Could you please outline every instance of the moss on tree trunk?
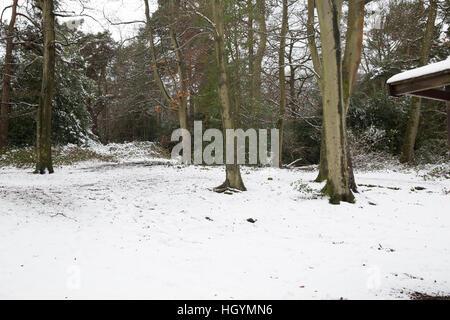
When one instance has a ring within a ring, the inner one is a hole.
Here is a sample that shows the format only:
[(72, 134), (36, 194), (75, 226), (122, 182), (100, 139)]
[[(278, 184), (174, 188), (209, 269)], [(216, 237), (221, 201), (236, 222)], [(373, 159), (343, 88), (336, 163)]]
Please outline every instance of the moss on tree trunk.
[[(235, 115), (233, 112), (230, 97), (228, 83), (227, 69), (226, 68), (227, 64), (225, 50), (224, 29), (223, 8), (221, 0), (212, 0), (211, 3), (215, 26), (215, 49), (216, 61), (218, 72), (218, 90), (220, 102), (222, 109), (222, 120), (223, 130), (234, 129)], [(216, 192), (222, 192), (229, 188), (242, 191), (246, 191), (246, 188), (243, 182), (240, 171), (240, 167), (237, 163), (237, 152), (234, 152), (234, 164), (226, 164), (226, 179), (224, 183), (215, 189)], [(235, 140), (233, 144), (236, 149)]]
[(37, 141), (36, 145), (37, 155), (36, 173), (45, 174), (47, 169), (50, 174), (54, 172), (52, 163), (51, 132), (52, 106), (54, 95), (55, 69), (55, 30), (54, 5), (53, 0), (41, 0), (42, 14), (42, 22), (44, 37), (44, 47), (43, 74), (40, 101), (37, 116)]

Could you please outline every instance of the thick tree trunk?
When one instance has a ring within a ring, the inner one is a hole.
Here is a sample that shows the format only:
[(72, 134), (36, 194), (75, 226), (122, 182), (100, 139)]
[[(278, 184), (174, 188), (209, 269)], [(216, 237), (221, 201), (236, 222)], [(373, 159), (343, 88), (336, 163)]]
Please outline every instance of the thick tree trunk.
[[(328, 166), (326, 154), (326, 143), (325, 132), (322, 128), (321, 138), (320, 157), (319, 168), (319, 172), (315, 182), (322, 182), (327, 180), (328, 176), (328, 171), (327, 166)], [(350, 184), (350, 189), (354, 192), (358, 192), (358, 190), (354, 173), (350, 147), (348, 141), (348, 135), (346, 135), (347, 143), (346, 141), (347, 149), (347, 162), (349, 174)]]
[(280, 37), (279, 62), (279, 74), (280, 96), (280, 105), (278, 126), (279, 132), (279, 165), (281, 169), (283, 165), (282, 161), (283, 147), (284, 125), (287, 101), (285, 67), (286, 40), (288, 29), (288, 7), (287, 0), (283, 0), (283, 4), (282, 25)]
[(351, 152), (350, 144), (348, 140), (348, 134), (346, 134), (346, 145), (347, 149), (346, 151), (347, 159), (347, 163), (349, 175), (349, 180), (350, 188), (354, 193), (358, 193), (358, 190), (356, 180), (354, 174), (353, 163), (352, 159)]
[(44, 48), (43, 71), (41, 94), (37, 117), (37, 158), (36, 173), (45, 174), (47, 169), (50, 174), (54, 172), (52, 164), (51, 133), (52, 106), (54, 95), (55, 67), (55, 30), (54, 5), (53, 0), (41, 0), (42, 10), (42, 15), (44, 39)]
[[(417, 98), (412, 98), (411, 103), (408, 121), (401, 154), (400, 159), (401, 163), (412, 163), (414, 159), (414, 149), (419, 126), (421, 107), (421, 99)], [(430, 0), (430, 4), (426, 29), (422, 42), (422, 48), (420, 56), (419, 67), (426, 65), (429, 61), (430, 50), (434, 33), (437, 14), (438, 4), (438, 0)]]
[(324, 123), (326, 146), (326, 154), (328, 166), (328, 177), (327, 184), (324, 190), (330, 197), (330, 202), (334, 204), (338, 204), (342, 201), (353, 202), (354, 198), (350, 188), (350, 183), (347, 160), (346, 119), (346, 113), (344, 99), (342, 72), (342, 60), (339, 16), (340, 18), (340, 0), (332, 0), (328, 1), (320, 1), (316, 2), (318, 13), (321, 33), (323, 74), (322, 82), (323, 92), (323, 105)]
[(11, 9), (12, 9), (11, 18), (8, 29), (6, 39), (5, 63), (2, 87), (2, 94), (0, 114), (0, 149), (7, 147), (8, 143), (8, 128), (9, 108), (11, 89), (11, 82), (12, 64), (14, 41), (13, 43), (14, 34), (14, 30), (17, 13), (17, 8), (18, 0), (14, 0)]
[[(361, 62), (361, 57), (363, 37), (364, 19), (364, 12), (365, 4), (369, 1), (363, 0), (349, 0), (348, 5), (349, 8), (348, 13), (345, 50), (342, 67), (342, 78), (345, 116), (347, 115), (350, 105), (350, 100), (356, 80), (357, 73)], [(315, 0), (308, 0), (308, 29), (309, 45), (311, 49), (314, 67), (318, 76), (319, 88), (321, 84), (320, 76), (322, 72), (322, 68), (314, 38), (314, 12)], [(319, 169), (319, 174), (316, 181), (321, 182), (327, 179), (327, 167), (326, 150), (327, 144), (324, 130), (322, 130), (321, 157)], [(346, 133), (345, 137), (347, 149), (346, 152), (348, 170), (350, 182), (350, 187), (352, 191), (357, 192), (357, 186), (354, 175), (349, 142), (348, 141), (348, 136)], [(342, 10), (342, 2), (336, 3), (339, 18)]]
[[(218, 87), (219, 97), (222, 109), (222, 114), (223, 130), (234, 129), (234, 117), (229, 92), (227, 70), (226, 68), (227, 64), (225, 52), (224, 35), (224, 24), (222, 0), (211, 0), (212, 9), (216, 31), (215, 36), (215, 50), (218, 75)], [(246, 191), (246, 189), (241, 176), (240, 169), (236, 159), (237, 153), (235, 152), (234, 164), (226, 164), (226, 179), (224, 183), (215, 189), (216, 192), (223, 192), (229, 189), (236, 189), (242, 191)]]

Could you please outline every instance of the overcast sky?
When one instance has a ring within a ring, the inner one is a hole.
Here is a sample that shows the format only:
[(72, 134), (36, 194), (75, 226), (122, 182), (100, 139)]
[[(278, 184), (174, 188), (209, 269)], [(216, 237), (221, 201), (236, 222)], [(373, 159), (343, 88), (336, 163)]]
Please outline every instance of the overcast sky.
[[(98, 32), (106, 29), (111, 31), (116, 39), (126, 38), (133, 34), (140, 24), (136, 24), (117, 26), (112, 26), (104, 16), (108, 17), (108, 19), (114, 22), (123, 21), (145, 20), (144, 2), (141, 0), (62, 0), (64, 10), (75, 12), (76, 15), (82, 13), (82, 7), (80, 1), (85, 2), (87, 9), (83, 12), (93, 17), (94, 19), (84, 17), (85, 22), (83, 28), (84, 31)], [(12, 4), (13, 0), (0, 0), (0, 9), (3, 10), (7, 6)], [(3, 21), (9, 20), (11, 11), (7, 9), (3, 16)], [(151, 7), (156, 10), (157, 0), (150, 0)], [(19, 6), (25, 6), (28, 0), (19, 0)], [(80, 19), (79, 17), (68, 19), (61, 20), (69, 20)], [(18, 9), (22, 11), (23, 9)]]

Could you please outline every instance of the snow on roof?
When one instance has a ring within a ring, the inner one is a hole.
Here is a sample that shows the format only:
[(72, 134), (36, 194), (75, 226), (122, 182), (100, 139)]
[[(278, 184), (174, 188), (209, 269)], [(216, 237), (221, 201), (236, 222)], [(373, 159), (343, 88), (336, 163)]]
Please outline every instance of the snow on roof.
[(443, 71), (450, 70), (450, 55), (446, 60), (436, 63), (431, 64), (418, 68), (406, 71), (398, 74), (390, 78), (387, 82), (389, 84), (398, 82), (411, 79), (438, 73)]

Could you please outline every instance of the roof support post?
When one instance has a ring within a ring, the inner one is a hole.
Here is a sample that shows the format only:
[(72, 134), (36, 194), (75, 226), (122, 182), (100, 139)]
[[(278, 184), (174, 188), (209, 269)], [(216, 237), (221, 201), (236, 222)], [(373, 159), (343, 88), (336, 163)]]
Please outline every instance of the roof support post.
[[(450, 155), (450, 101), (448, 101), (446, 102), (447, 116), (447, 122), (448, 140), (448, 145), (449, 157)], [(450, 86), (446, 86), (445, 89), (445, 91), (450, 92)]]

